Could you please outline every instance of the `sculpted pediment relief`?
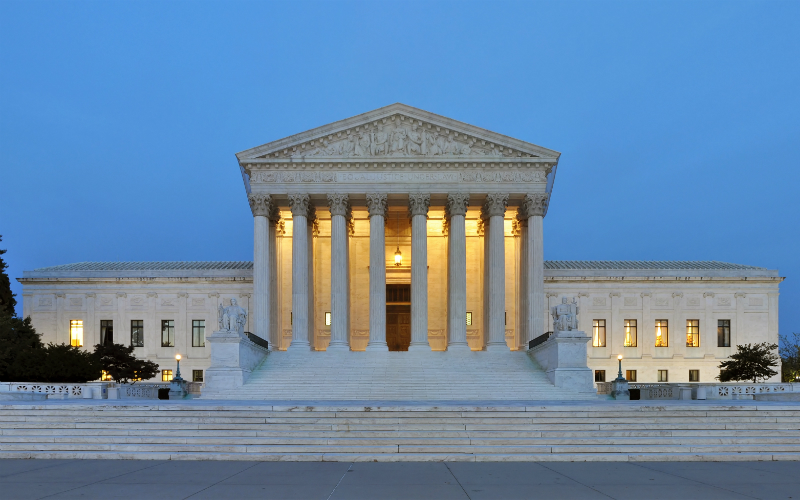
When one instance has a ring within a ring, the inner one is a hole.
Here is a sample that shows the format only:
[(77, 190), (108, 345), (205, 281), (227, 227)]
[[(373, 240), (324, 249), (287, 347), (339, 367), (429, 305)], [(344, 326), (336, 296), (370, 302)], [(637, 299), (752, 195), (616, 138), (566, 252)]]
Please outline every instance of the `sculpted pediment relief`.
[(331, 159), (407, 158), (422, 161), (449, 159), (558, 158), (560, 153), (401, 104), (396, 104), (299, 134), (237, 154), (240, 161), (256, 160)]

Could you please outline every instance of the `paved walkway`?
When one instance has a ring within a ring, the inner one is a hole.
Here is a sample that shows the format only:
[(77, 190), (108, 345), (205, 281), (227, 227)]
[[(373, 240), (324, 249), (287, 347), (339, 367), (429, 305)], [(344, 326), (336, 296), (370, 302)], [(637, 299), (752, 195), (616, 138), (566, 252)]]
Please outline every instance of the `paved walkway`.
[(800, 462), (735, 462), (565, 463), (327, 463), (269, 462), (40, 460), (0, 460), (0, 496), (4, 499), (32, 499), (101, 498), (105, 500), (128, 498), (184, 499), (254, 498), (263, 499), (437, 499), (644, 499), (800, 499)]

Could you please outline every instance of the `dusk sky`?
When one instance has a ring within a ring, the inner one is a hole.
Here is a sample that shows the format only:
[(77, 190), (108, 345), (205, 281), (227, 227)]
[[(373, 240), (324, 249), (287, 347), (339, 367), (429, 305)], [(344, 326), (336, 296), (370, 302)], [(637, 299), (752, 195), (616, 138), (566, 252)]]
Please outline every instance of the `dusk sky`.
[(780, 333), (800, 332), (800, 172), (800, 2), (499, 2), (77, 2), (4, 1), (0, 5), (0, 229), (20, 314), (22, 271), (80, 261), (253, 260), (253, 224), (234, 153), (283, 137), (396, 102), (400, 102), (562, 152), (544, 232), (545, 259), (658, 260), (716, 260), (779, 269), (781, 277)]

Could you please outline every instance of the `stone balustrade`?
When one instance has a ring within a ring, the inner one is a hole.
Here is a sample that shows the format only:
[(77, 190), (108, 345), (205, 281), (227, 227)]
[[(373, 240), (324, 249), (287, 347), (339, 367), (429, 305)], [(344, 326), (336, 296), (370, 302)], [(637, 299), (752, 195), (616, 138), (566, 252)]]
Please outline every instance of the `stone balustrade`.
[[(714, 400), (751, 399), (755, 396), (769, 394), (785, 394), (800, 393), (800, 384), (796, 383), (641, 383), (631, 382), (629, 386), (630, 390), (638, 390), (640, 400), (675, 400), (680, 399), (680, 388), (687, 388), (691, 390), (691, 399), (698, 399), (698, 391), (700, 394), (699, 399)], [(610, 395), (612, 382), (596, 382), (598, 395)]]

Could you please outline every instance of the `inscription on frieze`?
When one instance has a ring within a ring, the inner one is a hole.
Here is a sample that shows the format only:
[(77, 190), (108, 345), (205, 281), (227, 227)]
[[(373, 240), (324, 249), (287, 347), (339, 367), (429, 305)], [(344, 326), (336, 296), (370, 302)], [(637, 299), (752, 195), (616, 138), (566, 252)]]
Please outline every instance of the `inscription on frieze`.
[(251, 181), (257, 183), (310, 183), (353, 182), (373, 183), (378, 182), (403, 182), (408, 183), (419, 182), (423, 183), (432, 182), (546, 182), (546, 174), (541, 171), (525, 171), (497, 172), (493, 171), (435, 172), (337, 172), (315, 171), (293, 172), (272, 172), (258, 171), (251, 174)]

